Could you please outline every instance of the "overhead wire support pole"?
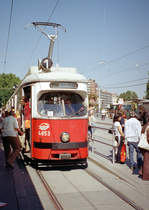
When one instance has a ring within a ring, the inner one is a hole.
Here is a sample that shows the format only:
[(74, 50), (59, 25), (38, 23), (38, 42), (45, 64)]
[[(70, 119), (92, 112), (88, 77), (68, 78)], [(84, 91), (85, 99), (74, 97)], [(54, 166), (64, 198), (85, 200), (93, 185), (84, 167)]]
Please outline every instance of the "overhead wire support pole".
[[(50, 40), (50, 43), (48, 53), (48, 57), (44, 58), (41, 62), (41, 63), (38, 64), (39, 68), (39, 70), (41, 69), (45, 72), (49, 72), (51, 67), (53, 63), (52, 61), (52, 57), (54, 45), (54, 43), (58, 36), (58, 29), (59, 27), (63, 29), (66, 33), (66, 29), (60, 24), (48, 22), (32, 22), (32, 24), (30, 25), (32, 25), (36, 28)], [(51, 35), (46, 33), (46, 32), (42, 30), (40, 26), (52, 26), (55, 30), (55, 32), (54, 36), (52, 33)]]

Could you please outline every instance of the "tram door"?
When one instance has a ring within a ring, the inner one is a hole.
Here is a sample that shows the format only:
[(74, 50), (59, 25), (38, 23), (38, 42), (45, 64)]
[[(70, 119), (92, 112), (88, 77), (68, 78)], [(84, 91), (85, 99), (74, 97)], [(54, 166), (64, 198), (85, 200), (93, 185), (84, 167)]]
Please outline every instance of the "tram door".
[(22, 122), (25, 132), (25, 137), (24, 141), (25, 151), (26, 151), (30, 150), (31, 142), (31, 128), (30, 130), (31, 126), (31, 100), (32, 102), (31, 97), (31, 86), (28, 86), (23, 88), (23, 91), (22, 96), (23, 94), (22, 101)]

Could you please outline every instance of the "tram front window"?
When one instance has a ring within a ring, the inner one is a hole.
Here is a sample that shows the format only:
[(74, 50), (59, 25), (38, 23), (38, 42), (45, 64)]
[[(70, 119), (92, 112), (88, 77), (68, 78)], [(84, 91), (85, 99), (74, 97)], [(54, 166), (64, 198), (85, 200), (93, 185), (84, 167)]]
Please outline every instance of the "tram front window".
[(66, 93), (45, 93), (41, 95), (38, 100), (38, 113), (44, 116), (53, 117), (72, 116), (82, 116), (86, 115), (87, 111), (87, 109), (85, 105), (82, 103), (84, 102), (81, 96), (77, 94), (73, 93), (70, 94)]

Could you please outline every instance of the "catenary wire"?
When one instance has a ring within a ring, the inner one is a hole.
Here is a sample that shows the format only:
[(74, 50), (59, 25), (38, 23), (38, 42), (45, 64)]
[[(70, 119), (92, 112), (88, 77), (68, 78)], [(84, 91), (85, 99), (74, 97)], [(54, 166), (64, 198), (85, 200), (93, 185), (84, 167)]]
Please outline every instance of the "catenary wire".
[(4, 64), (3, 73), (5, 71), (7, 60), (8, 49), (10, 36), (10, 32), (12, 19), (13, 7), (13, 0), (11, 2), (10, 18), (9, 21), (8, 34), (7, 38), (6, 49), (4, 59)]
[(111, 89), (124, 88), (132, 87), (137, 86), (141, 86), (147, 84), (147, 82), (145, 83), (141, 83), (132, 85), (122, 86), (108, 87), (102, 87), (104, 88)]
[[(110, 88), (113, 84), (114, 86), (117, 85), (124, 84), (132, 82), (135, 82), (143, 80), (149, 79), (148, 77), (144, 77), (146, 78), (143, 78), (135, 80), (123, 81), (125, 82), (118, 83), (114, 84), (116, 83), (112, 84), (109, 85), (111, 86), (109, 86)], [(105, 87), (108, 88), (108, 86)]]
[(105, 66), (107, 64), (110, 64), (118, 61), (129, 56), (134, 54), (138, 52), (147, 48), (149, 48), (149, 45), (146, 45), (140, 48), (138, 48), (130, 52), (116, 58), (112, 60), (105, 62)]
[(149, 63), (145, 63), (141, 65), (137, 65), (139, 66), (135, 68), (137, 69), (134, 69), (130, 67), (126, 69), (116, 72), (111, 73), (106, 76), (106, 78), (108, 78), (116, 75), (124, 72), (131, 71), (136, 71), (142, 67), (148, 66), (149, 64)]

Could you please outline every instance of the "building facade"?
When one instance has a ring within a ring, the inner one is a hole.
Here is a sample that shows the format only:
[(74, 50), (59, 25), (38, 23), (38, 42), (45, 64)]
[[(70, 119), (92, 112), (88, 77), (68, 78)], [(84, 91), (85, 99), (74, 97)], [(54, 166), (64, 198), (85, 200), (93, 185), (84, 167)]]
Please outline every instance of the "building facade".
[(103, 109), (109, 109), (111, 105), (117, 105), (118, 96), (116, 94), (102, 90), (100, 88), (99, 95), (99, 102), (100, 110)]
[(89, 79), (88, 82), (88, 89), (89, 103), (90, 105), (97, 106), (98, 104), (99, 93), (99, 89), (97, 83), (96, 84), (95, 80)]

